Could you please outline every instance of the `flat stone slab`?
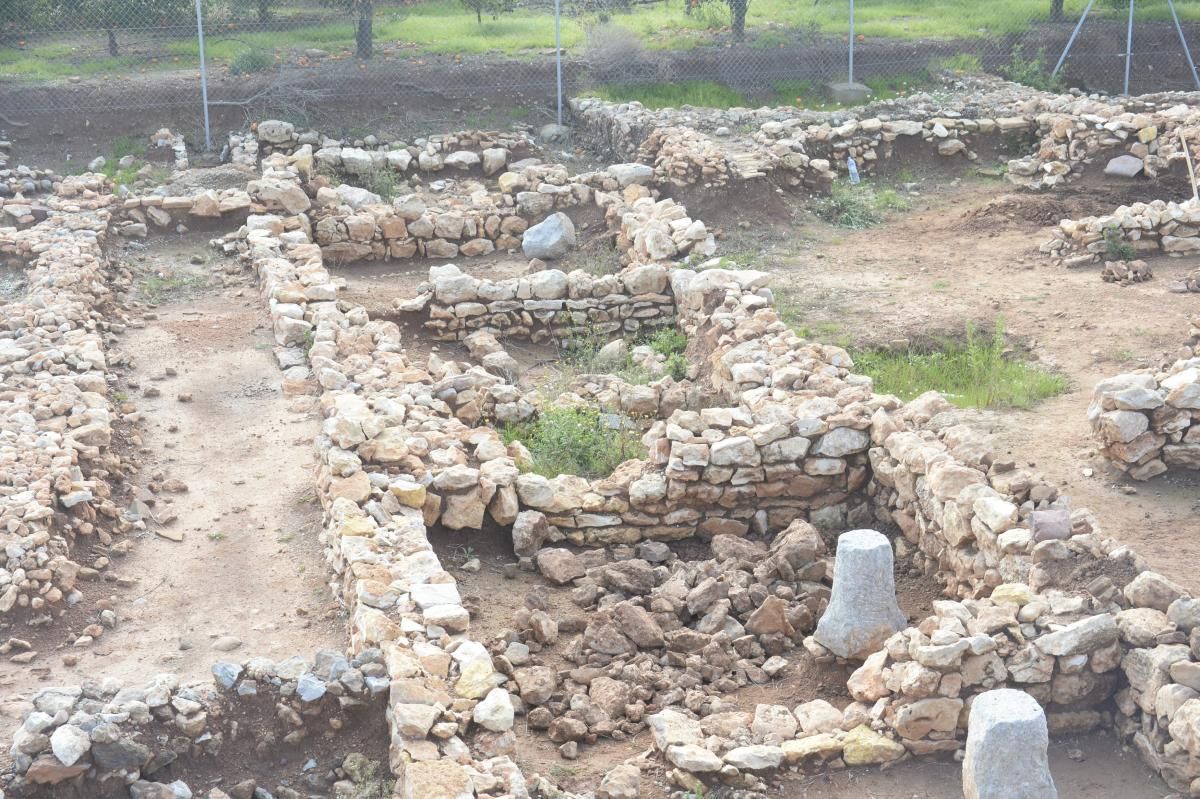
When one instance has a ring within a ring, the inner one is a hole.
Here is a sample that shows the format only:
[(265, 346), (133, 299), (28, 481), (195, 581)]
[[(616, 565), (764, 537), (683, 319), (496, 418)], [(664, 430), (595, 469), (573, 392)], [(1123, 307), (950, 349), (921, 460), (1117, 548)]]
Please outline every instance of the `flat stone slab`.
[(830, 98), (835, 102), (846, 104), (855, 104), (867, 102), (872, 95), (872, 90), (866, 85), (855, 82), (831, 82), (826, 84), (826, 90)]
[(1104, 172), (1105, 175), (1128, 178), (1132, 178), (1142, 173), (1144, 166), (1142, 159), (1132, 155), (1125, 154), (1117, 157), (1110, 160), (1105, 167)]

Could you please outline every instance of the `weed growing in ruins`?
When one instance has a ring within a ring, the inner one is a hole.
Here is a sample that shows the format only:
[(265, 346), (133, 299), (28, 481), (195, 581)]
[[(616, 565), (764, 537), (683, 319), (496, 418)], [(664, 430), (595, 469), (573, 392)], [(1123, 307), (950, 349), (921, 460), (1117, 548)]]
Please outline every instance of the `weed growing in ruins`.
[(817, 201), (814, 210), (819, 217), (838, 226), (856, 229), (868, 228), (881, 223), (889, 212), (910, 208), (909, 201), (890, 188), (876, 188), (864, 183), (854, 184), (844, 181), (836, 181), (831, 187), (830, 195)]
[(682, 353), (673, 353), (667, 357), (664, 366), (666, 373), (671, 376), (674, 380), (679, 381), (684, 379), (688, 373), (690, 365)]
[(979, 336), (973, 325), (967, 324), (965, 342), (945, 340), (938, 349), (897, 351), (869, 350), (855, 353), (856, 370), (873, 378), (877, 392), (894, 394), (908, 401), (929, 390), (940, 391), (958, 407), (985, 408), (1012, 407), (1028, 408), (1038, 401), (1065, 392), (1068, 387), (1066, 379), (1026, 362), (1009, 358), (1002, 321), (998, 320), (991, 336)]
[(1114, 225), (1104, 227), (1103, 238), (1106, 249), (1106, 256), (1111, 260), (1130, 261), (1136, 257), (1136, 252), (1131, 244), (1124, 240), (1120, 228)]
[(682, 354), (687, 346), (687, 337), (678, 329), (671, 327), (665, 327), (660, 329), (648, 338), (647, 343), (655, 352), (666, 357), (676, 354)]
[(630, 459), (644, 457), (646, 453), (637, 430), (629, 429), (619, 417), (591, 408), (550, 407), (543, 410), (531, 421), (505, 425), (500, 432), (506, 444), (518, 440), (528, 448), (532, 457), (530, 471), (548, 477), (564, 474), (573, 474), (586, 477), (608, 476), (621, 463)]
[(395, 197), (397, 193), (397, 186), (395, 173), (386, 165), (377, 167), (361, 177), (362, 186), (371, 192), (380, 196), (383, 201), (390, 203)]

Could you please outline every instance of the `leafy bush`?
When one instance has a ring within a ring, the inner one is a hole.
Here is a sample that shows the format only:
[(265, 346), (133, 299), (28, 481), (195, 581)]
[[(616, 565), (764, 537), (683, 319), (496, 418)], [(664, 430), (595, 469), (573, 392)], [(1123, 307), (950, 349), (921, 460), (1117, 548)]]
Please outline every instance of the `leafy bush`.
[(240, 52), (230, 61), (229, 68), (230, 73), (234, 75), (245, 75), (264, 71), (271, 68), (274, 64), (273, 56), (269, 51), (258, 49), (251, 49)]
[(1043, 91), (1059, 91), (1063, 89), (1063, 83), (1060, 77), (1052, 75), (1046, 68), (1046, 55), (1045, 48), (1040, 48), (1035, 56), (1025, 56), (1022, 45), (1016, 45), (1013, 49), (1009, 64), (999, 68), (1000, 74), (1012, 81)]
[(925, 351), (908, 350), (904, 352), (873, 350), (855, 353), (856, 370), (873, 378), (876, 392), (895, 394), (907, 401), (929, 390), (941, 391), (955, 406), (976, 408), (1016, 407), (1027, 408), (1039, 400), (1060, 394), (1067, 390), (1066, 379), (1023, 361), (1007, 358), (1003, 322), (998, 320), (991, 337), (979, 336), (972, 325), (967, 325), (965, 342), (943, 341), (939, 348)]
[(1106, 226), (1103, 232), (1103, 237), (1105, 244), (1107, 257), (1113, 260), (1127, 261), (1132, 260), (1136, 257), (1136, 252), (1131, 244), (1123, 239), (1120, 229), (1114, 225)]
[(668, 356), (664, 365), (666, 371), (674, 380), (679, 381), (686, 378), (690, 365), (682, 353), (677, 352)]
[(647, 342), (656, 353), (668, 357), (677, 354), (682, 354), (687, 346), (687, 337), (677, 329), (672, 327), (663, 327), (650, 336)]
[(623, 461), (644, 457), (646, 453), (638, 432), (622, 424), (623, 417), (603, 413), (593, 408), (550, 407), (543, 410), (531, 421), (503, 426), (500, 432), (506, 444), (519, 440), (529, 449), (532, 457), (531, 471), (547, 477), (568, 474), (590, 477), (608, 476)]
[(847, 181), (837, 181), (832, 185), (829, 197), (823, 198), (817, 202), (814, 210), (818, 216), (838, 226), (856, 229), (868, 228), (882, 222), (887, 211), (907, 209), (911, 204), (889, 187), (877, 190), (865, 183), (852, 184)]

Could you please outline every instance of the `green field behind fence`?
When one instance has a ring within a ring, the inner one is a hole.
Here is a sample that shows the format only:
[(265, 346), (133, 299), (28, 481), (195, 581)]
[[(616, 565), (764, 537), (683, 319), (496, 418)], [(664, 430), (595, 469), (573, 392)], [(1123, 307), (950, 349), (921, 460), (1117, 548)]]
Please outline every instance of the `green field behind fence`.
[[(374, 40), (379, 59), (419, 58), (425, 55), (460, 55), (487, 54), (532, 58), (553, 52), (554, 22), (552, 10), (522, 8), (477, 22), (475, 12), (455, 0), (433, 0), (400, 7), (378, 5), (374, 17)], [(9, 33), (0, 47), (0, 76), (30, 80), (189, 68), (198, 65), (198, 46), (186, 19), (173, 20), (177, 36), (166, 35), (149, 21), (140, 29), (115, 29), (123, 50), (116, 58), (108, 54), (106, 34), (100, 30), (29, 31), (25, 36)], [(254, 71), (277, 65), (307, 66), (310, 62), (303, 51), (315, 48), (327, 51), (333, 59), (354, 57), (354, 21), (351, 13), (332, 16), (324, 6), (280, 5), (272, 9), (273, 21), (263, 26), (252, 16), (234, 20), (211, 19), (206, 28), (206, 54), (217, 68), (235, 68), (240, 58)], [(1018, 33), (1049, 19), (1049, 0), (858, 0), (854, 32), (864, 40), (967, 39)], [(689, 15), (682, 0), (672, 0), (618, 11), (565, 15), (562, 24), (562, 45), (573, 55), (584, 51), (588, 28), (602, 21), (629, 31), (646, 50), (683, 50), (729, 40), (727, 6), (719, 0), (705, 0)], [(746, 45), (766, 49), (804, 43), (818, 36), (846, 37), (848, 6), (840, 1), (751, 0), (747, 17)], [(1165, 0), (1138, 3), (1137, 20), (1170, 20)], [(1092, 14), (1123, 18), (1119, 0), (1100, 0)], [(1184, 21), (1200, 20), (1200, 3), (1176, 3)], [(1079, 15), (1083, 3), (1071, 0), (1063, 12), (1068, 22)], [(75, 19), (55, 18), (53, 25), (69, 30)]]

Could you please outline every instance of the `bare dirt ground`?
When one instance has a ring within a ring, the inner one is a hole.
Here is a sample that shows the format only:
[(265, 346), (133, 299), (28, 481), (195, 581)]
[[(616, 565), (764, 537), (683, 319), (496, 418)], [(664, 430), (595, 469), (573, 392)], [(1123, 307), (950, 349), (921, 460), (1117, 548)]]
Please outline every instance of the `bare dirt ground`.
[[(1070, 391), (1027, 410), (967, 411), (966, 419), (994, 436), (998, 449), (1041, 472), (1071, 497), (1073, 505), (1094, 510), (1106, 534), (1130, 545), (1155, 569), (1194, 591), (1200, 590), (1200, 578), (1190, 566), (1200, 555), (1200, 472), (1173, 472), (1140, 485), (1127, 480), (1096, 454), (1085, 413), (1095, 383), (1126, 370), (1156, 366), (1185, 340), (1188, 318), (1200, 308), (1196, 295), (1169, 293), (1166, 283), (1200, 265), (1200, 258), (1152, 258), (1155, 280), (1129, 287), (1101, 282), (1100, 267), (1070, 270), (1055, 266), (1037, 251), (1058, 219), (1110, 212), (1120, 203), (1159, 196), (1150, 185), (1082, 187), (1062, 195), (1024, 193), (999, 180), (929, 178), (922, 181), (910, 210), (893, 214), (884, 225), (866, 230), (839, 229), (813, 217), (799, 204), (785, 213), (763, 214), (761, 207), (731, 212), (707, 221), (723, 225), (730, 235), (718, 252), (735, 255), (777, 275), (773, 284), (815, 339), (855, 346), (881, 345), (898, 338), (920, 339), (962, 334), (967, 321), (986, 331), (1001, 317), (1010, 337), (1031, 347), (1033, 357), (1070, 378)], [(754, 223), (750, 230), (737, 227), (741, 217)], [(765, 232), (761, 225), (765, 218), (776, 220)]]
[[(131, 428), (130, 439), (142, 466), (131, 492), (153, 512), (145, 531), (133, 534), (130, 555), (112, 560), (115, 572), (132, 584), (126, 589), (95, 583), (81, 585), (85, 595), (66, 630), (56, 626), (39, 633), (42, 652), (34, 667), (0, 664), (0, 714), (14, 718), (27, 695), (42, 685), (111, 678), (133, 685), (166, 670), (185, 680), (207, 679), (211, 663), (222, 658), (310, 656), (315, 648), (344, 646), (344, 623), (332, 614), (318, 534), (321, 520), (311, 487), (312, 443), (318, 422), (307, 412), (296, 412), (282, 394), (269, 323), (256, 292), (247, 288), (206, 288), (210, 266), (188, 264), (192, 253), (209, 258), (202, 238), (162, 238), (129, 253), (140, 293), (160, 303), (147, 313), (144, 327), (132, 327), (119, 340), (113, 362), (124, 355), (128, 363), (113, 398), (143, 416)], [(88, 647), (71, 646), (80, 629), (97, 612), (97, 600), (116, 610), (118, 623)], [(166, 480), (181, 480), (187, 491), (167, 492)], [(212, 645), (225, 636), (223, 645), (238, 642), (232, 651), (215, 651)]]

